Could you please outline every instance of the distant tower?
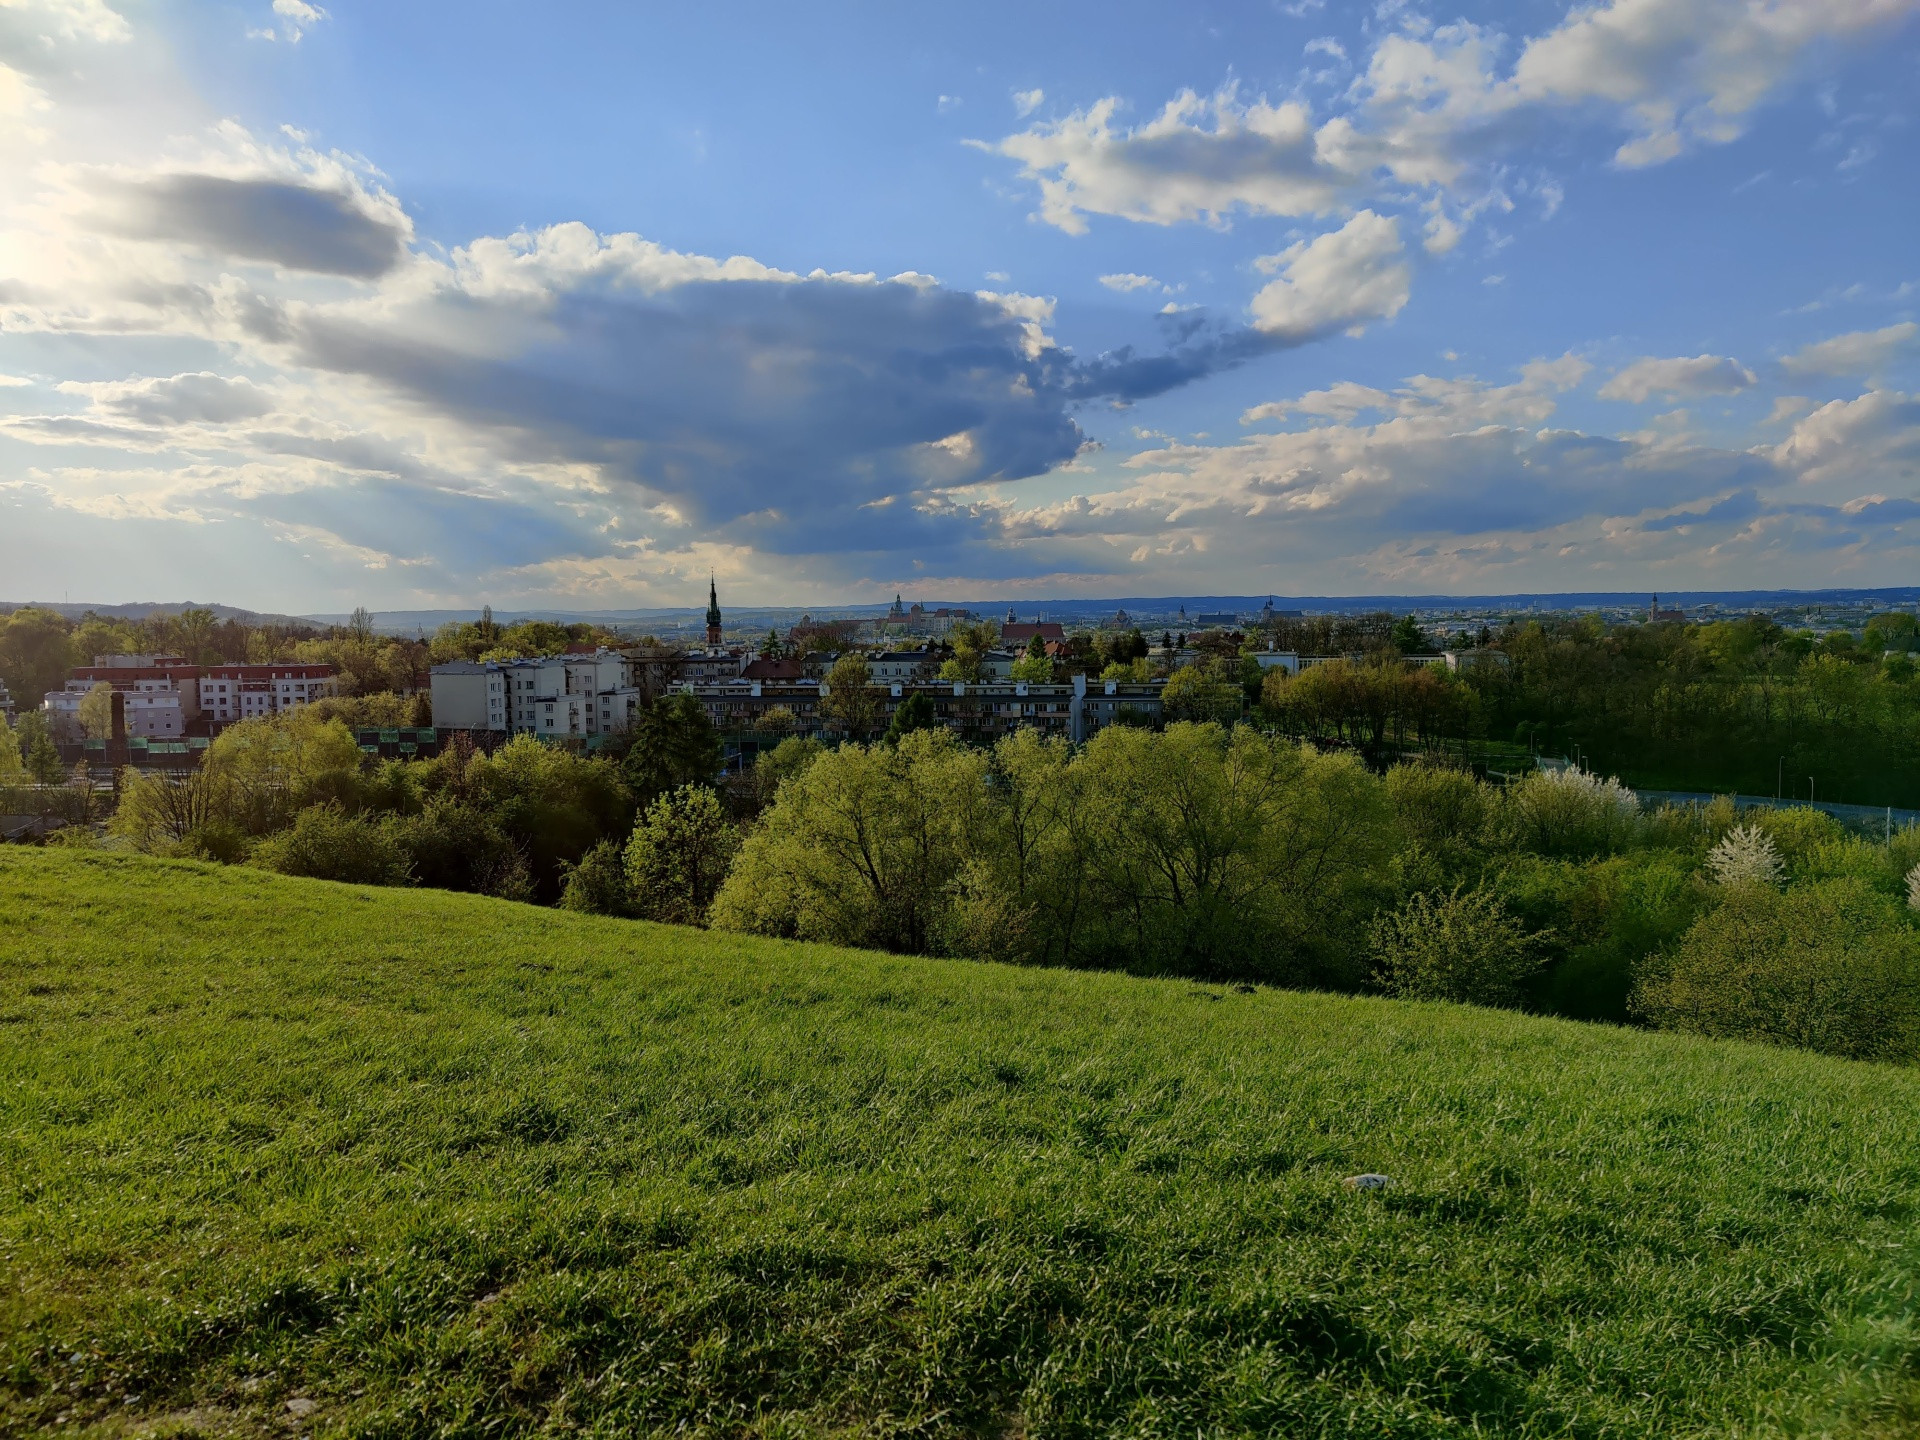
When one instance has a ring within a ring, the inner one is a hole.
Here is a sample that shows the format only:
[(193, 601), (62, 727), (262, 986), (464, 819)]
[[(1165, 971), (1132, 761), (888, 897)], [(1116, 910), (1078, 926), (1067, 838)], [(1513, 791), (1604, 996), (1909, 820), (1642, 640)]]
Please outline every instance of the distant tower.
[(1651, 600), (1648, 616), (1649, 624), (1657, 620), (1659, 608), (1658, 601), (1658, 596), (1654, 595)]
[(717, 590), (713, 579), (710, 575), (710, 596), (705, 618), (706, 632), (706, 640), (709, 647), (718, 647), (722, 642), (722, 616), (717, 600)]
[(1010, 605), (1006, 618), (1006, 624), (1017, 624), (1017, 616), (1014, 608)]

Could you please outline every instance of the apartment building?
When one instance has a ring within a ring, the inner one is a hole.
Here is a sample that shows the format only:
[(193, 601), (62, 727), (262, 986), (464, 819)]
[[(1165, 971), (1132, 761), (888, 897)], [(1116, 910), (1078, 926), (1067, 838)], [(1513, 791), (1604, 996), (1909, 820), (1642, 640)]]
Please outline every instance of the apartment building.
[(214, 727), (298, 708), (336, 692), (336, 676), (332, 665), (276, 664), (214, 666), (201, 673), (198, 683), (200, 711)]
[[(193, 714), (192, 681), (170, 676), (142, 676), (112, 686), (123, 697), (127, 736), (174, 741), (184, 737)], [(81, 704), (97, 684), (113, 682), (92, 678), (94, 666), (75, 671), (62, 690), (44, 694), (43, 708), (55, 722), (56, 734), (76, 735), (79, 731)], [(134, 671), (123, 669), (117, 673), (132, 676)]]
[(578, 739), (623, 731), (633, 726), (643, 702), (642, 690), (634, 683), (632, 659), (617, 652), (602, 649), (589, 653), (496, 662), (459, 662), (433, 667), (430, 680), (435, 727), (536, 735), (547, 739)]
[(239, 720), (294, 709), (335, 692), (337, 672), (329, 665), (283, 663), (200, 667), (174, 655), (136, 655), (94, 656), (94, 664), (73, 669), (63, 690), (46, 694), (42, 703), (47, 712), (77, 720), (80, 703), (95, 685), (105, 683), (124, 696), (128, 736), (175, 741), (198, 729), (216, 729)]

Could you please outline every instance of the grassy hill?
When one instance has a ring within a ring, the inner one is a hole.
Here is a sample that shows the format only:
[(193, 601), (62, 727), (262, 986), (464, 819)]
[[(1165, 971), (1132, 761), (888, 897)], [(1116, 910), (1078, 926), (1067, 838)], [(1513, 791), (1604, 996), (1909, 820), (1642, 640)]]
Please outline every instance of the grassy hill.
[[(1920, 1189), (1920, 1076), (1809, 1056), (1462, 1009), (897, 958), (600, 920), (448, 893), (364, 890), (180, 862), (0, 848), (0, 1433), (474, 1436), (519, 1433), (1319, 1436), (1912, 1434), (1920, 1423), (1915, 1218)], [(1342, 1188), (1361, 1170), (1394, 1177), (1382, 1193)]]

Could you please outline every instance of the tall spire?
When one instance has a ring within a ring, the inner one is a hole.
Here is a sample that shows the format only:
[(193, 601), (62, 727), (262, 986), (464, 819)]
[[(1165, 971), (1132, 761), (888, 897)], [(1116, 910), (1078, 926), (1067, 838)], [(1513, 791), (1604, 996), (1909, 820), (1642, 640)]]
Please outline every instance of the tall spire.
[(710, 573), (710, 584), (709, 603), (705, 618), (707, 644), (715, 647), (721, 643), (722, 629), (722, 618), (717, 599), (717, 590), (714, 578)]

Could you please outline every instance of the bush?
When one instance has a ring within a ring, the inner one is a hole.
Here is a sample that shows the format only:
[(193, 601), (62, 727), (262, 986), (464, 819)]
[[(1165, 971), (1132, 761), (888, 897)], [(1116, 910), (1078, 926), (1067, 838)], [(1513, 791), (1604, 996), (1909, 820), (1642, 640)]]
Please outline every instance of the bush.
[(1403, 833), (1409, 841), (1431, 852), (1443, 852), (1478, 841), (1488, 810), (1487, 787), (1465, 771), (1428, 764), (1404, 764), (1393, 767), (1386, 775), (1386, 790)]
[(415, 879), (422, 885), (525, 901), (533, 899), (533, 887), (524, 855), (494, 820), (475, 806), (442, 795), (430, 801), (420, 813), (388, 821), (390, 831), (407, 856)]
[(1635, 836), (1639, 819), (1636, 794), (1614, 778), (1602, 778), (1574, 766), (1557, 771), (1535, 771), (1510, 791), (1507, 816), (1515, 843), (1542, 855), (1577, 857), (1610, 854), (1626, 848)]
[(406, 853), (387, 826), (356, 816), (349, 816), (331, 804), (303, 809), (288, 829), (268, 837), (254, 848), (251, 864), (288, 875), (370, 885), (404, 885), (411, 879)]
[(1716, 882), (1722, 885), (1755, 884), (1771, 886), (1779, 884), (1783, 878), (1783, 868), (1779, 852), (1771, 838), (1756, 827), (1742, 826), (1730, 829), (1708, 853), (1707, 868)]
[(1518, 1005), (1523, 982), (1541, 965), (1538, 944), (1505, 909), (1496, 893), (1485, 890), (1463, 893), (1458, 890), (1444, 896), (1412, 895), (1396, 912), (1378, 919), (1371, 930), (1376, 980), (1385, 991), (1403, 998), (1443, 1000), (1494, 1006)]
[(630, 918), (637, 914), (622, 848), (615, 842), (607, 841), (595, 846), (575, 865), (569, 867), (559, 908), (578, 912)]
[(1785, 893), (1752, 884), (1731, 889), (1721, 904), (1696, 920), (1671, 958), (1654, 956), (1636, 992), (1636, 1009), (1656, 1026), (1700, 1034), (1765, 1041), (1861, 1059), (1912, 1059), (1920, 1036), (1920, 940), (1895, 903), (1856, 878), (1847, 878), (1794, 887)]

